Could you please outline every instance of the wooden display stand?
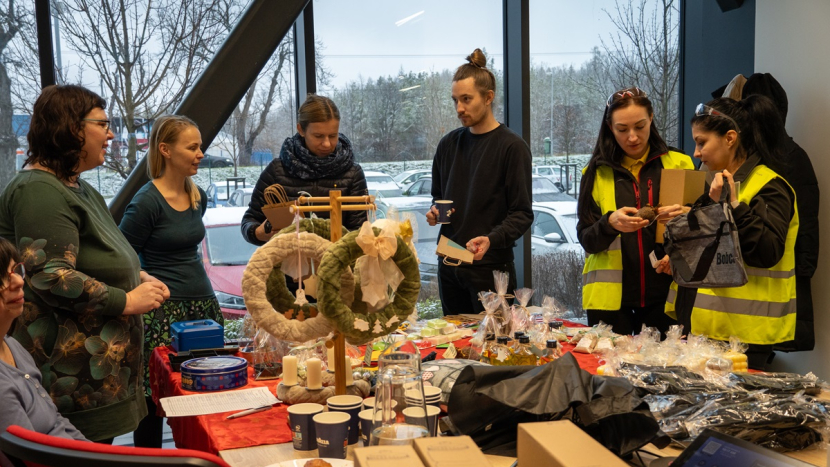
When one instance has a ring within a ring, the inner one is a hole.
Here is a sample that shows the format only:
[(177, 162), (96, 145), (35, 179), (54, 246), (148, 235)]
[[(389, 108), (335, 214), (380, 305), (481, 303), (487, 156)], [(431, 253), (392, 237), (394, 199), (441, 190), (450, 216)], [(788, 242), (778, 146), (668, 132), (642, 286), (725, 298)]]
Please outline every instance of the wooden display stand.
[[(297, 199), (298, 204), (317, 203), (329, 203), (324, 205), (306, 206), (291, 206), (291, 212), (330, 212), (331, 243), (337, 242), (342, 236), (342, 211), (363, 211), (376, 209), (374, 202), (374, 196), (341, 196), (341, 190), (331, 190), (329, 197), (311, 197), (301, 196)], [(326, 342), (327, 347), (334, 346), (335, 354), (335, 395), (346, 395), (345, 372), (345, 337), (336, 330), (333, 341)], [(342, 203), (364, 203), (362, 204), (344, 204)]]

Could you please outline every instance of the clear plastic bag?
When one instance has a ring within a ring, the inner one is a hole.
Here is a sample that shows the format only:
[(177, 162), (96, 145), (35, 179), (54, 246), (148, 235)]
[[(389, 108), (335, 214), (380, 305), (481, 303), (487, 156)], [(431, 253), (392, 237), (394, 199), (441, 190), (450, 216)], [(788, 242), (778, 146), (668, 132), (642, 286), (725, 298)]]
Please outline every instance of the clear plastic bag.
[(524, 332), (528, 332), (532, 323), (530, 313), (527, 308), (527, 306), (531, 299), (534, 292), (534, 289), (525, 288), (521, 288), (514, 291), (515, 297), (518, 303), (511, 306), (511, 329), (514, 333), (519, 331)]
[(266, 380), (279, 378), (282, 373), (282, 362), (283, 356), (289, 354), (290, 348), (288, 343), (277, 338), (264, 330), (259, 330), (253, 340), (253, 348), (251, 358), (254, 370), (254, 375), (256, 380)]

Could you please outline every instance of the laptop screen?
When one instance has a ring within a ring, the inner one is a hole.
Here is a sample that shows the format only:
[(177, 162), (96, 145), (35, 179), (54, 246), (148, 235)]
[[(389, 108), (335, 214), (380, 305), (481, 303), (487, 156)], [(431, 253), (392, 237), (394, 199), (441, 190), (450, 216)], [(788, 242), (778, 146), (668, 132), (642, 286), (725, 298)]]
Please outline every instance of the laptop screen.
[(712, 430), (707, 429), (672, 463), (672, 467), (809, 467), (809, 464), (737, 438)]

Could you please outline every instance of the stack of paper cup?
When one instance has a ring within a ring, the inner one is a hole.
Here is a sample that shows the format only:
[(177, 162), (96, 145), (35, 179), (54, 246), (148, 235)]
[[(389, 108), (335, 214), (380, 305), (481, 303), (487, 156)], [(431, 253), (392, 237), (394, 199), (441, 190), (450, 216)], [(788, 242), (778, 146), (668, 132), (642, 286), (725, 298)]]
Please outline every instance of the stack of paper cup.
[(360, 420), (358, 416), (359, 412), (363, 409), (363, 400), (360, 396), (348, 395), (340, 395), (331, 397), (327, 401), (327, 407), (330, 412), (344, 412), (349, 414), (350, 418), (349, 427), (348, 444), (356, 444), (359, 439)]

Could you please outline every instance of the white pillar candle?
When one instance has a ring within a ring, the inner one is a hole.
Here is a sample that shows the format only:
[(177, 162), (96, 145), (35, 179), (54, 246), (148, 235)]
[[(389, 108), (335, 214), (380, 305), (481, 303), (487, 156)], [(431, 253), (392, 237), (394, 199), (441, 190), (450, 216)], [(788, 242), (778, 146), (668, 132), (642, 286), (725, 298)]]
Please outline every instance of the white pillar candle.
[(293, 386), (298, 384), (297, 361), (297, 356), (285, 356), (283, 359), (283, 379), (282, 383), (286, 386)]
[(346, 376), (345, 381), (346, 386), (350, 386), (354, 384), (353, 377), (353, 375), (351, 367), (351, 360), (349, 356), (345, 356), (345, 365), (344, 367)]
[(320, 359), (316, 358), (311, 358), (306, 360), (307, 383), (306, 388), (314, 390), (322, 388), (322, 363)]
[(335, 350), (333, 345), (331, 348), (327, 348), (327, 370), (332, 373), (336, 372), (335, 371)]

